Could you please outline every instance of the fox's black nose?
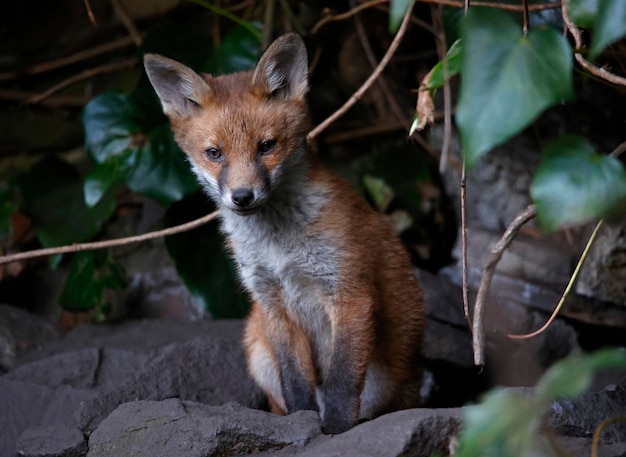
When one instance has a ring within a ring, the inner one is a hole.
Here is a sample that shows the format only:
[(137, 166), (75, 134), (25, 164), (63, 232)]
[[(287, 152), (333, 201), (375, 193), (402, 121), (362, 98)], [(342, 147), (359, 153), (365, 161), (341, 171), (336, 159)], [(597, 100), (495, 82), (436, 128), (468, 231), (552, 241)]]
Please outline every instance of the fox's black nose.
[(253, 202), (254, 198), (254, 194), (251, 189), (244, 188), (236, 189), (232, 194), (232, 200), (237, 206), (242, 207), (247, 207)]

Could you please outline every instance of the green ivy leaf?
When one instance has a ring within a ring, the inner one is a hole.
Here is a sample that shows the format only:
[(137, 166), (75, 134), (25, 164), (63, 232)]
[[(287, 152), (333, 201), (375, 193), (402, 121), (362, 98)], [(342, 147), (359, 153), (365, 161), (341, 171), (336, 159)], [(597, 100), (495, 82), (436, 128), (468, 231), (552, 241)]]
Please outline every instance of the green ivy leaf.
[(66, 282), (61, 294), (60, 303), (64, 309), (74, 311), (83, 311), (98, 308), (102, 309), (107, 307), (106, 290), (123, 290), (127, 285), (126, 275), (123, 267), (110, 256), (107, 250), (98, 251), (85, 251), (76, 253), (72, 261)]
[(113, 157), (122, 155), (134, 146), (133, 142), (134, 136), (142, 130), (136, 121), (134, 108), (129, 98), (126, 94), (115, 92), (101, 93), (89, 102), (83, 110), (83, 124), (85, 132), (85, 146), (92, 159), (97, 163), (102, 163)]
[(83, 192), (83, 184), (80, 176), (74, 168), (65, 162), (52, 158), (45, 158), (33, 166), (27, 174), (21, 176), (17, 181), (17, 187), (21, 195), (24, 209), (30, 216), (42, 244), (47, 247), (56, 246), (86, 241), (92, 238), (100, 231), (102, 226), (114, 212), (116, 205), (115, 200), (111, 194), (106, 194), (96, 206), (90, 208), (85, 203)]
[(134, 165), (125, 178), (128, 187), (135, 192), (141, 193), (154, 199), (165, 207), (196, 191), (199, 186), (192, 174), (184, 154), (179, 148), (173, 139), (169, 125), (165, 124), (150, 132), (144, 144), (137, 150), (133, 160)]
[[(165, 238), (166, 246), (170, 255), (175, 262), (178, 273), (194, 297), (215, 318), (240, 318), (245, 316), (249, 308), (246, 296), (242, 293), (242, 288), (236, 278), (235, 268), (230, 257), (225, 251), (223, 238), (218, 232), (217, 221), (205, 225), (194, 230)], [(189, 198), (173, 205), (169, 208), (166, 216), (167, 223), (172, 225), (184, 222), (191, 218), (200, 217), (212, 210), (206, 204), (206, 196), (199, 194), (197, 198)]]
[(598, 8), (598, 0), (570, 0), (567, 2), (568, 14), (573, 23), (580, 27), (589, 28), (594, 26)]
[(377, 210), (381, 212), (385, 212), (394, 197), (393, 189), (386, 183), (384, 179), (369, 175), (365, 175), (363, 178), (363, 184), (367, 193), (371, 198)]
[(515, 393), (505, 389), (497, 389), (486, 394), (480, 405), (466, 407), (463, 416), (465, 426), (455, 457), (462, 457), (505, 456), (530, 457), (531, 444), (542, 415), (536, 409), (537, 402), (523, 396), (519, 392)]
[(461, 35), (463, 46), (461, 67), (462, 71), (461, 94), (457, 109), (456, 121), (460, 131), (462, 146), (468, 166), (472, 165), (480, 156), (522, 130), (546, 108), (573, 96), (572, 79), (572, 59), (571, 50), (565, 38), (554, 29), (542, 28), (532, 28), (527, 38), (523, 36), (520, 26), (507, 14), (491, 8), (471, 8), (462, 22)]
[(522, 392), (505, 389), (496, 389), (486, 394), (480, 405), (467, 407), (464, 411), (464, 428), (455, 457), (511, 456), (520, 457), (556, 456), (567, 455), (555, 448), (540, 431), (543, 416), (550, 402), (562, 398), (570, 398), (581, 394), (588, 388), (591, 378), (595, 372), (601, 369), (613, 368), (622, 369), (626, 368), (626, 352), (622, 349), (605, 349), (592, 354), (573, 354), (555, 364), (544, 375), (534, 391)]
[[(448, 50), (446, 58), (448, 67), (447, 72), (448, 79), (460, 73), (461, 69), (462, 53), (463, 49), (461, 40), (456, 40)], [(434, 66), (432, 70), (430, 79), (426, 87), (431, 91), (440, 88), (445, 84), (444, 71), (444, 67), (443, 60)]]
[(594, 26), (594, 32), (591, 43), (589, 57), (593, 60), (610, 44), (625, 36), (626, 36), (626, 1), (622, 0), (603, 0), (598, 3), (598, 9), (596, 19)]
[(391, 0), (390, 6), (389, 17), (389, 29), (390, 33), (395, 33), (398, 29), (406, 13), (411, 6), (414, 0)]
[(614, 157), (598, 155), (584, 137), (565, 136), (547, 146), (543, 152), (543, 156), (531, 187), (531, 196), (536, 206), (538, 221), (545, 230), (555, 230), (565, 225), (577, 224), (623, 212), (626, 208), (626, 172), (620, 162)]
[(135, 98), (119, 93), (105, 93), (97, 97), (88, 104), (83, 114), (86, 136), (86, 146), (97, 165), (87, 177), (86, 188), (86, 196), (90, 205), (118, 181), (124, 181), (131, 190), (147, 195), (165, 206), (177, 201), (195, 191), (198, 185), (185, 161), (184, 154), (173, 140), (169, 125), (165, 121), (146, 132), (146, 125), (151, 125), (151, 118), (137, 108)]
[(551, 401), (558, 399), (575, 397), (585, 392), (591, 384), (593, 375), (596, 371), (611, 368), (626, 368), (626, 352), (622, 349), (602, 349), (591, 355), (573, 354), (552, 367), (546, 372), (537, 386), (535, 392), (540, 401), (546, 404)]
[[(229, 32), (219, 46), (215, 49), (203, 71), (213, 74), (224, 74), (241, 71), (247, 71), (255, 68), (258, 58), (261, 43), (259, 34), (254, 34), (250, 33), (249, 29), (239, 26)], [(251, 26), (259, 28), (258, 24), (252, 22)]]
[(88, 173), (85, 178), (84, 187), (85, 203), (90, 207), (95, 206), (109, 190), (113, 188), (115, 184), (119, 182), (120, 172), (120, 162), (118, 157), (114, 156), (103, 162), (96, 164)]

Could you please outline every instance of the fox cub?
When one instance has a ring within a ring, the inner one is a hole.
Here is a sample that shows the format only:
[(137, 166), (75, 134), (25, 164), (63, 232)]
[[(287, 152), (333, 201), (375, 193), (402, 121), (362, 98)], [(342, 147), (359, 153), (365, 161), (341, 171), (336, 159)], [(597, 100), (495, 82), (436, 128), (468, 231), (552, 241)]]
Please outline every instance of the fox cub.
[(305, 97), (308, 90), (307, 50), (298, 34), (286, 34), (275, 41), (262, 56), (255, 70), (221, 76), (201, 75), (173, 60), (154, 54), (145, 55), (146, 72), (172, 125), (174, 135), (204, 190), (221, 207), (221, 229), (225, 233), (243, 282), (253, 302), (243, 339), (250, 373), (267, 395), (272, 411), (285, 415), (302, 409), (319, 411), (326, 433), (341, 433), (362, 420), (395, 410), (418, 406), (421, 381), (420, 350), (424, 327), (422, 292), (413, 274), (409, 258), (391, 227), (343, 180), (317, 161), (306, 140), (311, 126)]

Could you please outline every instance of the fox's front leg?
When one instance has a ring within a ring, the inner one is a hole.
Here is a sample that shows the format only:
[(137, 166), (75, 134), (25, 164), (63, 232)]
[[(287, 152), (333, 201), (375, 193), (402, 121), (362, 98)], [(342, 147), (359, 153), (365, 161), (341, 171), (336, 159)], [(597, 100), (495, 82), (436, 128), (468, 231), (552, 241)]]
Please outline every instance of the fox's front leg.
[(344, 432), (357, 424), (360, 406), (360, 395), (363, 389), (368, 365), (372, 354), (374, 338), (374, 328), (372, 303), (368, 296), (346, 300), (333, 306), (330, 314), (331, 318), (333, 346), (332, 354), (330, 362), (321, 385), (324, 407), (322, 420), (324, 433), (335, 434)]
[(282, 312), (274, 309), (270, 319), (264, 307), (254, 302), (247, 323), (244, 340), (250, 372), (255, 380), (267, 395), (273, 412), (284, 415), (300, 410), (319, 410), (314, 394), (315, 382), (315, 371), (312, 364), (310, 344), (301, 329)]

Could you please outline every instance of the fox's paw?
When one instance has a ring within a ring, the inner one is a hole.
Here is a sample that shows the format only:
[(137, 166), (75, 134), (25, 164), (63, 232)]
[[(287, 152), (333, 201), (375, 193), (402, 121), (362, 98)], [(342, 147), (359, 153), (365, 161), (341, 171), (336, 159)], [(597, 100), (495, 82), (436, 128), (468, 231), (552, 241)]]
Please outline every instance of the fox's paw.
[(334, 415), (332, 416), (327, 416), (323, 418), (322, 425), (323, 433), (333, 435), (342, 433), (350, 429), (357, 424), (357, 422), (346, 417), (342, 417)]

